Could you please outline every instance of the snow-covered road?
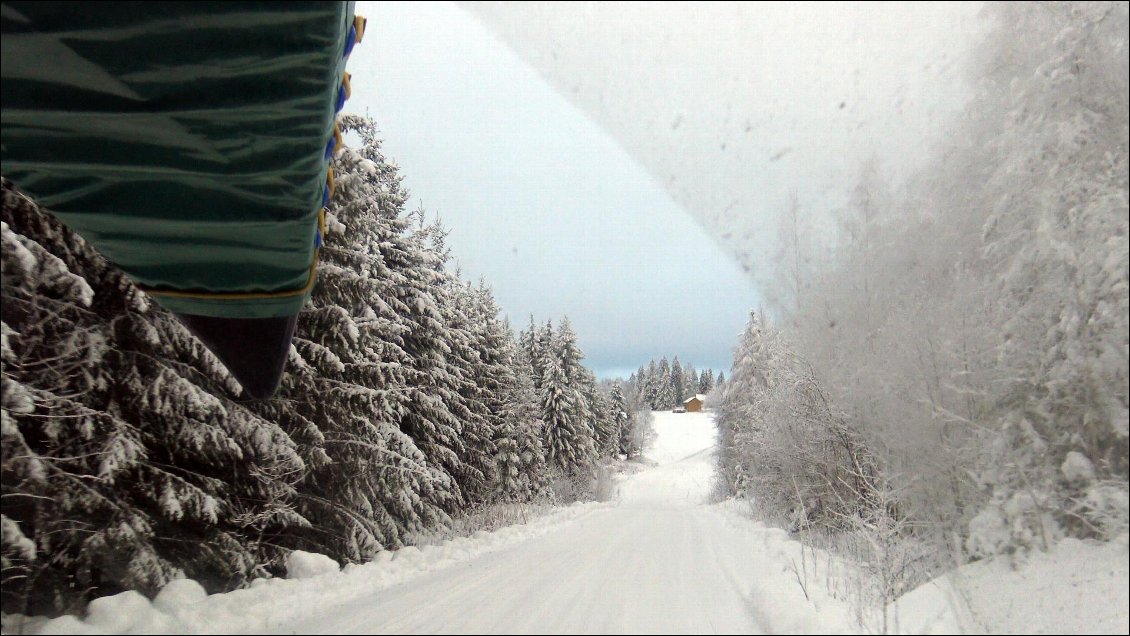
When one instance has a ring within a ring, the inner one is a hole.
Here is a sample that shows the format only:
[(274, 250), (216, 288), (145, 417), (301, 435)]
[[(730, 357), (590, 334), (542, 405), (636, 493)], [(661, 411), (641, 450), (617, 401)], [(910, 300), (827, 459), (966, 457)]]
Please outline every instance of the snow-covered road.
[(620, 501), (615, 507), (600, 508), (505, 551), (494, 552), (442, 569), (338, 607), (329, 614), (277, 628), (279, 633), (739, 633), (762, 633), (750, 601), (751, 555), (764, 549), (764, 543), (704, 508), (713, 477), (714, 426), (709, 414), (656, 414), (657, 440), (646, 456), (657, 464), (627, 478), (620, 484)]
[(710, 414), (655, 414), (657, 438), (636, 471), (619, 479), (615, 501), (579, 503), (550, 510), (524, 523), (431, 545), (380, 553), (372, 563), (342, 567), (319, 555), (305, 555), (301, 561), (318, 567), (289, 578), (256, 579), (248, 588), (209, 596), (194, 580), (171, 581), (152, 601), (133, 591), (93, 600), (84, 617), (64, 616), (55, 619), (6, 617), (3, 631), (38, 634), (293, 633), (843, 633), (851, 630), (849, 615), (816, 590), (815, 580), (803, 592), (793, 564), (803, 561), (802, 548), (783, 531), (752, 521), (742, 502), (707, 504), (714, 477), (715, 428)]
[[(656, 413), (657, 440), (646, 456), (653, 464), (623, 479), (615, 503), (582, 503), (554, 509), (524, 523), (428, 546), (379, 553), (372, 563), (339, 567), (326, 557), (306, 555), (306, 561), (323, 563), (324, 570), (290, 578), (257, 579), (247, 588), (209, 596), (198, 583), (184, 579), (171, 582), (151, 601), (133, 591), (94, 600), (83, 617), (31, 618), (5, 615), (0, 632), (33, 634), (454, 633), (825, 633), (875, 633), (880, 615), (857, 602), (867, 583), (856, 568), (819, 550), (802, 547), (782, 530), (753, 521), (744, 501), (706, 504), (713, 479), (714, 427), (709, 415)], [(1007, 560), (973, 563), (911, 591), (890, 609), (899, 633), (1126, 633), (1128, 559), (1125, 539), (1097, 546), (1070, 539), (1018, 572)]]

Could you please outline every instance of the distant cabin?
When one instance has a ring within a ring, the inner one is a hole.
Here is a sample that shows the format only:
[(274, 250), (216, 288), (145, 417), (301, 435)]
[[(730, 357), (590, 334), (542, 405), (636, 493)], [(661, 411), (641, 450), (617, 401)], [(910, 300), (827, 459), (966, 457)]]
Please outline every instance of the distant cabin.
[(687, 412), (698, 412), (702, 411), (706, 395), (698, 394), (684, 401), (683, 405)]

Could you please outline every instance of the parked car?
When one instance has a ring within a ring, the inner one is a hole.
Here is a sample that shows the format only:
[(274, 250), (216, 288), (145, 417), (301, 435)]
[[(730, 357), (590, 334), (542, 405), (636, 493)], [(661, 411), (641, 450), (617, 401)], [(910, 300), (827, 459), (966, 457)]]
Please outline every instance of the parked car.
[(686, 409), (683, 407), (677, 407), (672, 410), (673, 413), (686, 413)]

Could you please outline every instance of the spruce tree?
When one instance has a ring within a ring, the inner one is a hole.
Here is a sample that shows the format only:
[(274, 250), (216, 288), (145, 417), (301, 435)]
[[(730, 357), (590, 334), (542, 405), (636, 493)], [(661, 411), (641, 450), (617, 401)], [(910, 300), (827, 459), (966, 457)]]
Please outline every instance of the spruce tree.
[(681, 406), (686, 396), (686, 382), (681, 363), (676, 355), (672, 364), (669, 379), (671, 398), (671, 404), (674, 406)]
[(711, 369), (707, 369), (700, 375), (698, 392), (705, 395), (710, 393), (714, 387), (713, 372)]
[[(661, 408), (660, 402), (660, 393), (661, 383), (660, 372), (657, 364), (654, 359), (649, 361), (646, 371), (642, 374), (645, 378), (642, 387), (642, 394), (643, 400), (647, 407), (652, 410), (657, 410)], [(666, 381), (666, 374), (661, 378)]]
[(497, 468), (500, 476), (499, 493), (502, 499), (527, 500), (541, 493), (548, 482), (545, 441), (545, 427), (542, 417), (541, 405), (532, 381), (530, 361), (520, 349), (511, 358), (510, 383), (503, 394), (504, 410), (504, 422), (497, 439)]
[(583, 368), (579, 381), (579, 390), (587, 405), (587, 416), (594, 432), (594, 444), (599, 457), (614, 457), (617, 452), (618, 442), (618, 433), (610, 401), (598, 386), (595, 377), (589, 369)]
[(543, 371), (541, 365), (544, 354), (540, 332), (531, 313), (529, 326), (521, 332), (518, 344), (530, 366), (530, 370), (535, 389), (540, 389), (541, 378)]
[(566, 475), (577, 475), (586, 471), (592, 466), (596, 453), (593, 441), (593, 430), (584, 419), (583, 399), (579, 392), (570, 386), (566, 378), (560, 358), (556, 355), (548, 355), (544, 361), (544, 373), (541, 404), (546, 426), (547, 457), (550, 464)]
[(406, 269), (423, 258), (422, 251), (409, 237), (410, 222), (402, 212), (407, 196), (395, 167), (384, 158), (372, 121), (347, 115), (340, 120), (344, 130), (357, 133), (363, 142), (360, 148), (344, 148), (335, 159), (336, 193), (329, 212), (317, 281), (308, 304), (300, 316), (290, 364), (278, 399), (258, 405), (259, 411), (280, 421), (301, 447), (311, 470), (299, 486), (298, 508), (319, 526), (292, 538), (290, 545), (324, 553), (341, 561), (361, 561), (374, 555), (378, 550), (402, 546), (405, 533), (446, 522), (444, 506), (454, 497), (451, 477), (430, 464), (416, 441), (405, 432), (402, 421), (412, 405), (413, 359), (407, 348), (406, 337), (416, 325), (407, 319), (409, 305), (402, 290), (412, 286)]
[(667, 410), (675, 407), (675, 396), (671, 381), (671, 367), (665, 355), (657, 366), (657, 370), (655, 383), (656, 387), (655, 397), (653, 408), (659, 410)]
[(562, 320), (555, 337), (553, 346), (560, 361), (566, 380), (576, 386), (581, 376), (583, 367), (582, 362), (584, 355), (577, 345), (577, 337), (571, 326), (570, 320), (566, 316)]
[(630, 459), (633, 455), (631, 442), (633, 419), (620, 384), (612, 385), (609, 398), (611, 415), (617, 437), (617, 452)]
[(241, 390), (219, 362), (169, 314), (153, 304), (88, 245), (5, 181), (3, 185), (2, 254), (3, 303), (0, 330), (0, 436), (2, 440), (3, 606), (6, 612), (51, 613), (75, 608), (89, 598), (133, 588), (151, 594), (171, 578), (185, 574), (206, 581), (213, 591), (239, 584), (279, 563), (281, 553), (267, 539), (308, 523), (293, 510), (293, 485), (306, 469), (291, 439), (274, 424), (257, 416), (228, 397)]
[(699, 390), (700, 378), (698, 373), (693, 365), (688, 365), (684, 370), (684, 390), (683, 388), (684, 399), (692, 397), (699, 393), (703, 392)]

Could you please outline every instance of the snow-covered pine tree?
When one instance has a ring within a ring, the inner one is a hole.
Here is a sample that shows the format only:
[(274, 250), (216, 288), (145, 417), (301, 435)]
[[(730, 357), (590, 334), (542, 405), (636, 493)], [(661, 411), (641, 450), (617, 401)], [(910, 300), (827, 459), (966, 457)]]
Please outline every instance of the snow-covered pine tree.
[(647, 408), (654, 410), (661, 408), (658, 403), (660, 390), (659, 373), (658, 366), (655, 360), (651, 359), (648, 364), (642, 375), (644, 379), (641, 386), (641, 393), (643, 401)]
[(630, 412), (621, 384), (615, 384), (611, 387), (609, 398), (611, 415), (617, 437), (617, 452), (629, 459), (635, 456), (632, 446), (632, 432), (634, 421), (634, 413)]
[(529, 326), (520, 333), (518, 344), (530, 366), (531, 376), (535, 389), (540, 390), (540, 383), (543, 372), (542, 366), (542, 360), (545, 354), (543, 350), (543, 341), (540, 336), (540, 332), (535, 322), (533, 315), (531, 313)]
[[(522, 461), (522, 443), (530, 428), (535, 426), (538, 410), (535, 396), (529, 383), (529, 372), (525, 371), (521, 380), (515, 358), (519, 351), (513, 340), (507, 338), (499, 352), (499, 358), (507, 363), (506, 373), (500, 377), (500, 384), (497, 388), (497, 422), (494, 441), (495, 453), (494, 457), (497, 480), (494, 494), (500, 500), (527, 500), (534, 492)], [(527, 386), (518, 386), (523, 380)]]
[(580, 392), (571, 385), (564, 371), (562, 357), (554, 352), (544, 358), (544, 372), (541, 401), (546, 430), (547, 457), (550, 464), (564, 474), (571, 476), (583, 475), (591, 469), (596, 456), (593, 427), (586, 419), (584, 399)]
[(598, 389), (595, 374), (583, 365), (584, 353), (580, 348), (568, 317), (564, 317), (554, 338), (553, 347), (561, 361), (567, 384), (580, 394), (580, 418), (593, 435), (593, 446), (599, 455), (610, 454), (612, 450), (611, 422), (609, 421), (607, 404), (604, 396)]
[(562, 319), (554, 338), (552, 346), (555, 354), (560, 361), (563, 372), (567, 381), (572, 384), (575, 388), (579, 388), (578, 381), (581, 376), (583, 367), (582, 362), (584, 355), (579, 348), (576, 335), (567, 316)]
[(762, 339), (760, 318), (753, 311), (733, 351), (733, 360), (731, 367), (734, 371), (734, 380), (727, 385), (722, 395), (721, 403), (717, 405), (715, 419), (719, 432), (717, 459), (719, 468), (718, 475), (726, 492), (732, 495), (741, 495), (745, 493), (753, 469), (747, 464), (748, 456), (740, 443), (743, 430), (753, 426), (754, 418), (758, 416), (755, 403), (764, 383), (758, 379), (763, 361), (759, 359), (759, 345)]
[(511, 458), (499, 459), (499, 470), (504, 476), (509, 475), (515, 480), (509, 484), (504, 481), (503, 494), (516, 499), (527, 499), (543, 494), (549, 482), (546, 443), (547, 437), (541, 401), (532, 379), (531, 363), (523, 352), (518, 351), (512, 362), (514, 384), (505, 396), (506, 410), (506, 419), (509, 425), (507, 437), (513, 437), (516, 447), (518, 462), (514, 464)]
[[(492, 422), (491, 426), (496, 446), (502, 439), (515, 440), (520, 436), (515, 434), (523, 427), (527, 428), (533, 424), (531, 420), (522, 420), (529, 414), (516, 415), (524, 407), (536, 407), (536, 399), (523, 406), (518, 400), (528, 397), (520, 395), (516, 389), (518, 380), (515, 374), (515, 360), (518, 350), (509, 321), (500, 317), (501, 311), (489, 286), (482, 280), (475, 291), (476, 305), (476, 324), (480, 334), (479, 342), (480, 358), (486, 366), (484, 385), (486, 392), (485, 397)], [(496, 495), (502, 493), (500, 472), (495, 484)], [(497, 464), (494, 470), (501, 471)], [(496, 447), (496, 456), (500, 453)]]
[(710, 393), (714, 388), (713, 370), (708, 368), (702, 372), (699, 378), (698, 389), (698, 393), (705, 395)]
[(529, 421), (519, 423), (515, 418), (516, 405), (507, 401), (516, 398), (513, 356), (516, 348), (509, 324), (499, 319), (499, 308), (490, 289), (483, 281), (476, 289), (464, 284), (461, 297), (457, 299), (467, 315), (466, 329), (471, 338), (473, 356), (469, 362), (475, 371), (472, 379), (474, 391), (467, 397), (482, 406), (472, 404), (472, 408), (482, 412), (482, 426), (464, 426), (466, 445), (471, 456), (470, 461), (486, 475), (487, 491), (473, 495), (471, 504), (496, 497), (506, 490), (512, 497), (516, 490), (502, 487), (503, 468), (495, 465), (499, 457), (508, 456), (512, 468), (519, 452), (517, 441), (520, 433), (518, 426), (529, 426)]
[(343, 129), (360, 135), (361, 148), (343, 148), (335, 158), (336, 192), (330, 207), (318, 278), (307, 307), (301, 313), (288, 371), (277, 399), (257, 405), (261, 412), (278, 419), (300, 445), (311, 471), (298, 486), (298, 509), (318, 526), (290, 537), (288, 545), (327, 554), (340, 561), (361, 561), (382, 549), (401, 546), (405, 533), (443, 523), (448, 518), (441, 505), (453, 496), (450, 476), (430, 465), (415, 441), (401, 430), (401, 420), (412, 403), (409, 386), (412, 361), (404, 340), (414, 325), (404, 317), (410, 312), (399, 290), (411, 284), (400, 265), (420, 250), (406, 237), (409, 227), (402, 215), (406, 195), (395, 166), (384, 159), (373, 122), (349, 114), (340, 119)]
[(171, 316), (149, 302), (128, 280), (80, 239), (4, 181), (3, 210), (3, 378), (0, 393), (3, 446), (3, 599), (5, 611), (48, 613), (75, 608), (89, 598), (133, 588), (151, 594), (171, 578), (187, 574), (203, 581), (213, 590), (227, 589), (279, 562), (280, 551), (268, 538), (308, 523), (292, 509), (293, 487), (306, 468), (291, 439), (277, 426), (225, 397), (239, 388), (215, 358)]
[[(427, 248), (427, 242), (435, 238), (416, 232), (404, 240), (385, 242), (379, 250), (383, 260), (404, 282), (390, 290), (390, 299), (395, 299), (404, 312), (401, 316), (408, 327), (402, 337), (404, 349), (408, 356), (406, 375), (407, 401), (400, 419), (400, 429), (411, 436), (427, 459), (429, 468), (436, 474), (433, 492), (436, 498), (433, 502), (451, 513), (466, 506), (462, 484), (484, 483), (482, 472), (466, 462), (467, 453), (463, 438), (463, 423), (454, 411), (465, 405), (460, 391), (462, 379), (452, 365), (450, 343), (462, 336), (449, 330), (441, 303), (446, 277), (441, 253)], [(422, 210), (408, 221), (422, 229)]]
[(644, 402), (643, 389), (639, 374), (637, 373), (635, 383), (630, 381), (626, 384), (622, 385), (622, 389), (626, 403), (630, 408), (632, 414), (642, 408), (648, 408)]
[(594, 431), (594, 445), (600, 458), (615, 457), (618, 451), (618, 441), (619, 435), (617, 426), (609, 399), (598, 385), (595, 376), (589, 369), (583, 367), (578, 381), (579, 390), (587, 405), (588, 416)]
[(666, 356), (663, 356), (656, 367), (655, 392), (655, 396), (652, 408), (658, 410), (668, 410), (674, 407), (676, 404), (674, 388), (671, 381), (671, 366)]
[(494, 460), (495, 453), (494, 440), (497, 421), (488, 402), (495, 398), (498, 384), (496, 363), (488, 360), (496, 355), (490, 351), (483, 332), (487, 326), (478, 322), (485, 319), (476, 314), (478, 309), (474, 291), (451, 271), (441, 266), (448, 259), (442, 241), (447, 232), (434, 222), (423, 229), (429, 237), (427, 248), (437, 256), (438, 272), (446, 283), (433, 290), (444, 319), (447, 352), (444, 358), (447, 379), (454, 391), (447, 392), (447, 408), (460, 424), (460, 448), (455, 449), (459, 461), (449, 467), (460, 490), (464, 506), (475, 506), (487, 500), (495, 487)]
[(555, 354), (554, 344), (555, 338), (555, 331), (552, 324), (552, 320), (547, 319), (545, 324), (537, 331), (536, 337), (536, 341), (533, 352), (537, 357), (533, 359), (534, 368), (538, 370), (538, 374), (535, 378), (535, 384), (540, 392), (541, 388), (540, 383), (545, 374), (545, 370), (544, 366), (546, 358)]
[(693, 365), (687, 365), (684, 370), (684, 376), (683, 395), (684, 399), (690, 398), (701, 392), (699, 389), (700, 380), (698, 372)]
[(669, 382), (672, 401), (672, 406), (681, 406), (686, 396), (686, 380), (682, 366), (677, 355), (672, 363)]

